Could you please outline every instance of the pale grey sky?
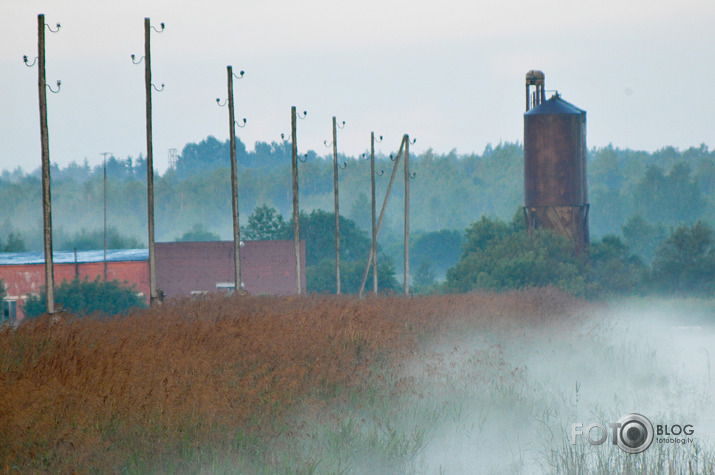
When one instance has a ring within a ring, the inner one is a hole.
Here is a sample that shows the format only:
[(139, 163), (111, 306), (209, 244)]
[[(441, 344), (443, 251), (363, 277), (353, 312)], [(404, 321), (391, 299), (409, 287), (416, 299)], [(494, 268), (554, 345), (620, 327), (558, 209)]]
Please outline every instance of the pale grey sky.
[(347, 122), (338, 139), (340, 151), (354, 156), (368, 149), (370, 130), (385, 136), (384, 152), (397, 147), (403, 132), (417, 138), (416, 153), (431, 147), (437, 152), (481, 152), (487, 143), (522, 140), (524, 75), (531, 68), (545, 71), (547, 89), (558, 89), (565, 99), (588, 111), (588, 145), (653, 150), (670, 144), (682, 149), (704, 143), (715, 148), (715, 61), (715, 2), (699, 0), (548, 0), (538, 1), (312, 0), (208, 0), (201, 2), (154, 0), (111, 2), (95, 0), (0, 0), (0, 165), (0, 169), (36, 169), (40, 163), (40, 148), (36, 68), (26, 69), (21, 56), (37, 56), (37, 13), (45, 13), (47, 24), (62, 23), (61, 32), (47, 35), (47, 81), (62, 80), (62, 93), (48, 96), (51, 160), (62, 165), (86, 159), (93, 165), (101, 163), (101, 152), (109, 151), (122, 158), (145, 153), (143, 67), (131, 64), (130, 54), (143, 55), (143, 19), (150, 16), (153, 24), (166, 23), (165, 33), (152, 35), (153, 79), (167, 88), (154, 96), (154, 152), (156, 168), (165, 170), (169, 150), (213, 135), (222, 140), (228, 137), (227, 110), (216, 106), (215, 97), (226, 97), (226, 64), (247, 72), (245, 78), (235, 83), (237, 118), (247, 117), (248, 125), (237, 133), (250, 150), (255, 141), (278, 141), (290, 128), (290, 106), (309, 111), (307, 120), (299, 122), (298, 148), (327, 154), (323, 141), (331, 137), (331, 116)]

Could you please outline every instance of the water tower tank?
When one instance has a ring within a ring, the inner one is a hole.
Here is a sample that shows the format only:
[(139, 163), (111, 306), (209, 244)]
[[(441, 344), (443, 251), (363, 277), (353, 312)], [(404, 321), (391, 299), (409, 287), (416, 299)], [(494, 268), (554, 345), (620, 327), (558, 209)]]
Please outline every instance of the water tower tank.
[[(572, 241), (577, 254), (586, 251), (589, 243), (586, 168), (586, 112), (569, 103), (556, 94), (546, 101), (544, 90), (544, 75), (539, 71), (530, 71), (526, 77), (526, 111), (524, 115), (524, 163), (525, 215), (529, 232), (539, 228), (551, 229), (563, 235)], [(533, 85), (537, 90), (530, 96), (530, 89)]]

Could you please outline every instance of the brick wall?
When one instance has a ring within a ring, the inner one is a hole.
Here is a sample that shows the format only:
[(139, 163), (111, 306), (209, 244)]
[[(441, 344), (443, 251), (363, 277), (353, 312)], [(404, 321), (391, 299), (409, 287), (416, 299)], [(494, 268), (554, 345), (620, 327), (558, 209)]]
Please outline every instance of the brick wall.
[[(213, 242), (189, 242), (157, 243), (155, 247), (157, 272), (157, 288), (163, 291), (166, 297), (189, 295), (193, 292), (218, 292), (217, 284), (233, 284), (234, 274), (233, 241), (215, 241)], [(293, 241), (244, 241), (241, 251), (241, 267), (244, 290), (253, 295), (269, 294), (274, 295), (286, 295), (295, 294), (295, 284), (296, 280)], [(305, 276), (305, 244), (301, 241), (302, 275)], [(305, 293), (305, 277), (301, 285)]]
[[(17, 298), (17, 314), (18, 320), (23, 319), (22, 305), (28, 294), (39, 294), (41, 289), (45, 284), (44, 264), (21, 264), (19, 265), (6, 265), (0, 266), (0, 277), (5, 282), (7, 298)], [(143, 293), (148, 304), (149, 288), (149, 276), (148, 261), (107, 262), (107, 274), (108, 280), (118, 280), (122, 282), (126, 282), (130, 285), (135, 284), (137, 291)], [(81, 280), (86, 277), (93, 281), (97, 276), (103, 277), (104, 262), (99, 262), (74, 264), (70, 263), (54, 264), (54, 275), (56, 286), (65, 280), (71, 281), (77, 274)]]

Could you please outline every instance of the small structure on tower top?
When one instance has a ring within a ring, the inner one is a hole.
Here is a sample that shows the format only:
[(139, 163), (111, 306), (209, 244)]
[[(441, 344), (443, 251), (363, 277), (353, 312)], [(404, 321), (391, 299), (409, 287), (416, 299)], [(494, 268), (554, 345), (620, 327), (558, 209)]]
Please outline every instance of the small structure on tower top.
[(586, 112), (564, 100), (556, 92), (549, 100), (545, 98), (545, 77), (543, 71), (531, 70), (526, 75), (526, 111), (524, 115), (524, 178), (525, 200), (524, 213), (529, 234), (539, 228), (551, 229), (573, 241), (576, 254), (587, 252), (589, 243), (587, 187), (586, 170)]

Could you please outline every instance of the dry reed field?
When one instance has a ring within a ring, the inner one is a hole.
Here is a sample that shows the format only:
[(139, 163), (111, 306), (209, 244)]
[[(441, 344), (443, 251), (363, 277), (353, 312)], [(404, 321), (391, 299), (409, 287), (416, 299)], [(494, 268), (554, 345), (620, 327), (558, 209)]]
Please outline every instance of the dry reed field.
[[(174, 301), (124, 317), (75, 319), (71, 316), (45, 317), (0, 330), (0, 470), (7, 472), (47, 471), (56, 472), (168, 472), (189, 473), (205, 469), (207, 450), (230, 462), (233, 454), (243, 455), (260, 446), (290, 435), (297, 428), (294, 415), (312, 413), (318, 420), (330, 407), (380, 391), (403, 391), (410, 378), (387, 381), (383, 376), (422, 350), (424, 343), (475, 330), (511, 332), (550, 327), (566, 332), (586, 304), (549, 289), (497, 295), (368, 298), (362, 301), (349, 297), (280, 298), (236, 296)], [(272, 463), (257, 451), (256, 466)], [(310, 466), (295, 470), (313, 471)]]
[[(638, 298), (609, 302), (585, 302), (549, 288), (501, 294), (366, 298), (326, 296), (290, 297), (212, 296), (174, 301), (122, 317), (100, 318), (44, 317), (0, 330), (0, 473), (367, 473), (563, 473), (586, 474), (635, 473), (714, 473), (715, 453), (710, 444), (715, 433), (715, 406), (710, 357), (715, 345), (715, 300)], [(571, 423), (614, 420), (633, 411), (653, 417), (653, 423), (688, 423), (695, 427), (694, 444), (657, 443), (638, 455), (627, 454), (610, 444), (591, 446), (582, 439), (571, 444)]]

